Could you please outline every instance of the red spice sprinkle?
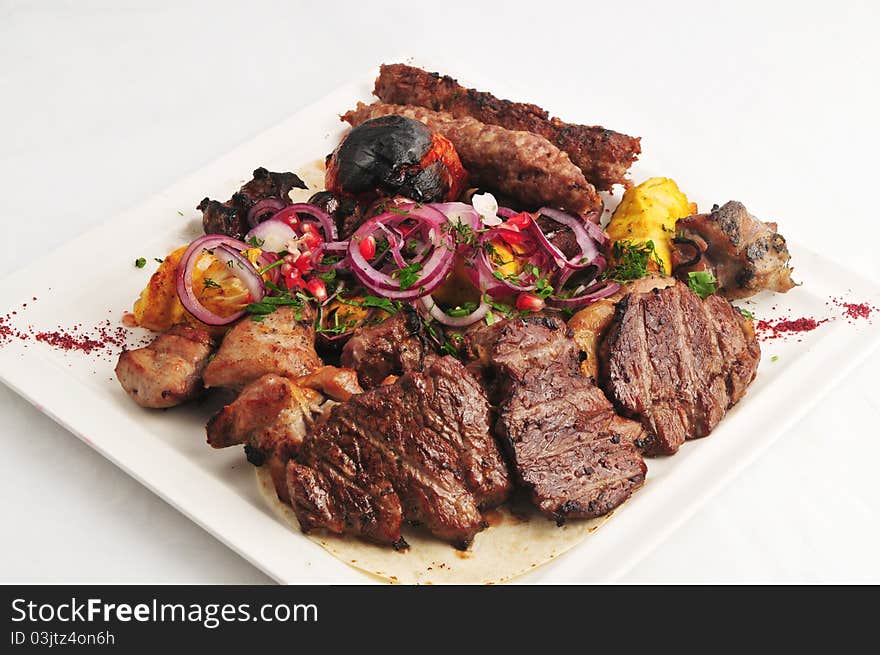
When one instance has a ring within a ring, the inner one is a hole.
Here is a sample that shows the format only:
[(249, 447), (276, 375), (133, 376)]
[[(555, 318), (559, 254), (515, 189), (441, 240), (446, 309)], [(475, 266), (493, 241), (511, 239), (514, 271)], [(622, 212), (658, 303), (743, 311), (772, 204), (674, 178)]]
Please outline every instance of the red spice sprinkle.
[(877, 308), (867, 303), (851, 303), (842, 301), (838, 299), (832, 299), (835, 304), (844, 310), (844, 315), (851, 319), (866, 319), (870, 317), (873, 311), (877, 311)]
[(56, 348), (68, 351), (78, 350), (86, 353), (90, 353), (94, 350), (104, 348), (106, 344), (104, 342), (96, 340), (83, 336), (74, 335), (67, 332), (58, 330), (60, 331), (43, 332), (39, 332), (34, 335), (36, 339)]
[(756, 323), (756, 330), (760, 338), (765, 339), (775, 339), (793, 333), (802, 333), (814, 330), (820, 325), (829, 321), (830, 319), (824, 319), (818, 320), (808, 317), (802, 317), (795, 319), (780, 320), (775, 322), (764, 320), (758, 320)]

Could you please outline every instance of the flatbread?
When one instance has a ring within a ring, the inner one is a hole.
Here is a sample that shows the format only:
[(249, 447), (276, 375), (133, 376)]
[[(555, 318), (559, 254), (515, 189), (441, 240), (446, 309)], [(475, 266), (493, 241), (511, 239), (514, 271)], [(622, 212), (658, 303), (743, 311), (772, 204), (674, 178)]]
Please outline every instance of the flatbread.
[[(307, 535), (336, 558), (352, 567), (391, 583), (404, 584), (495, 584), (505, 582), (524, 574), (560, 556), (594, 532), (610, 518), (611, 514), (593, 520), (572, 520), (560, 527), (530, 507), (513, 513), (508, 507), (486, 513), (490, 527), (477, 534), (469, 551), (460, 551), (431, 536), (428, 532), (405, 526), (403, 534), (410, 547), (407, 551), (399, 552), (352, 537), (340, 537), (324, 534)], [(256, 474), (261, 494), (279, 517), (299, 534), (301, 529), (292, 508), (279, 500), (266, 467), (257, 467)]]

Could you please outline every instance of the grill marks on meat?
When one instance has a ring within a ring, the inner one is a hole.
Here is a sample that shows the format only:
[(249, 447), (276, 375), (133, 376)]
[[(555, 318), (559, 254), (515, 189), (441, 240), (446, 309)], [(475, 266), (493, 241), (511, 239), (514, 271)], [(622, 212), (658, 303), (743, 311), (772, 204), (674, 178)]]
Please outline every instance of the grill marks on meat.
[(212, 337), (203, 330), (183, 325), (175, 325), (144, 348), (122, 352), (115, 368), (115, 373), (121, 385), (132, 399), (140, 406), (150, 408), (166, 408), (178, 405), (198, 395), (202, 390), (202, 373), (215, 346)]
[[(777, 223), (762, 222), (750, 214), (741, 202), (730, 201), (721, 207), (715, 206), (709, 214), (698, 214), (676, 221), (676, 248), (673, 255), (673, 265), (677, 276), (685, 280), (689, 271), (705, 270), (713, 273), (717, 281), (719, 293), (728, 298), (736, 299), (748, 297), (766, 289), (784, 293), (794, 286), (791, 276), (790, 257), (785, 239), (777, 231)], [(699, 262), (690, 263), (699, 254)]]
[(259, 321), (245, 319), (241, 321), (227, 333), (215, 358), (209, 363), (204, 372), (204, 382), (207, 387), (226, 387), (241, 389), (250, 382), (269, 373), (274, 373), (287, 377), (294, 378), (312, 373), (322, 365), (314, 348), (315, 332), (307, 310), (284, 305)]
[(396, 382), (352, 397), (349, 401), (333, 408), (328, 419), (306, 438), (296, 459), (287, 464), (287, 483), (293, 507), (304, 531), (322, 528), (337, 534), (348, 533), (398, 548), (407, 547), (400, 533), (403, 519), (424, 525), (433, 535), (464, 548), (485, 525), (480, 510), (503, 502), (511, 490), (509, 476), (489, 428), (489, 406), (480, 387), (456, 359), (445, 357), (435, 359), (425, 372), (409, 372)]
[(203, 226), (205, 234), (223, 234), (240, 240), (250, 229), (247, 217), (248, 212), (255, 203), (261, 200), (271, 198), (279, 199), (286, 204), (290, 203), (289, 193), (293, 188), (306, 189), (306, 184), (293, 172), (271, 172), (261, 167), (253, 171), (253, 179), (242, 186), (239, 192), (235, 193), (230, 200), (223, 203), (205, 197), (197, 207), (203, 214)]
[(488, 125), (468, 116), (456, 118), (445, 112), (438, 112), (416, 106), (376, 103), (369, 105), (358, 103), (357, 107), (342, 117), (354, 127), (368, 120), (382, 116), (396, 114), (419, 120), (452, 142), (470, 176), (472, 184), (493, 190), (502, 191), (529, 210), (548, 205), (583, 215), (601, 211), (602, 202), (592, 184), (588, 182), (579, 168), (572, 163), (568, 156), (544, 137), (530, 132), (509, 130), (495, 125)]
[(410, 371), (421, 371), (425, 363), (425, 359), (430, 353), (423, 323), (415, 309), (404, 305), (398, 313), (377, 325), (357, 328), (344, 346), (341, 353), (341, 362), (342, 366), (356, 370), (361, 385), (367, 390), (380, 385), (390, 375), (398, 375)]
[(600, 372), (603, 388), (623, 413), (640, 421), (651, 435), (646, 445), (647, 454), (674, 454), (685, 440), (708, 435), (722, 419), (728, 409), (738, 402), (755, 376), (760, 356), (760, 350), (751, 325), (727, 300), (715, 295), (702, 301), (681, 282), (664, 289), (628, 295), (618, 303), (612, 323), (600, 347)]
[(250, 383), (235, 400), (211, 418), (206, 427), (208, 443), (215, 448), (223, 448), (244, 444), (250, 462), (256, 465), (268, 465), (278, 496), (285, 502), (289, 502), (285, 474), (286, 465), (289, 459), (296, 454), (307, 432), (325, 409), (325, 398), (318, 392), (280, 376), (268, 374)]
[(633, 444), (646, 436), (639, 423), (618, 417), (611, 404), (593, 383), (562, 364), (553, 363), (549, 366), (530, 369), (500, 408), (496, 430), (507, 442), (522, 483), (531, 490), (534, 502), (540, 511), (561, 523), (568, 518), (590, 518), (604, 515), (625, 501), (646, 477), (646, 465)]
[(373, 92), (385, 103), (401, 105), (415, 105), (449, 113), (456, 118), (471, 117), (483, 123), (500, 126), (509, 130), (527, 131), (542, 136), (569, 155), (572, 162), (582, 170), (586, 178), (599, 190), (608, 191), (615, 184), (629, 186), (630, 182), (626, 179), (627, 171), (641, 152), (639, 139), (600, 127), (569, 124), (549, 115), (546, 111), (535, 105), (500, 99), (491, 94), (463, 87), (455, 79), (402, 64), (382, 65)]
[(547, 315), (513, 319), (473, 329), (466, 335), (462, 347), (464, 357), (472, 361), (469, 367), (481, 374), (492, 400), (499, 404), (495, 431), (505, 444), (519, 480), (531, 493), (534, 504), (542, 513), (560, 522), (568, 518), (599, 517), (625, 501), (644, 480), (646, 467), (634, 443), (643, 441), (646, 435), (639, 423), (616, 416), (612, 405), (592, 381), (578, 374), (579, 351), (570, 331), (560, 320)]

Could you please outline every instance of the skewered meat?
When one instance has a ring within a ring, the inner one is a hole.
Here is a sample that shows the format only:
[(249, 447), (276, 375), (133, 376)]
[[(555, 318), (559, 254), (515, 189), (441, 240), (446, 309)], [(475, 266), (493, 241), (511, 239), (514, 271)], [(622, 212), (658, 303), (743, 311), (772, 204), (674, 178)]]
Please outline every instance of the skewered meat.
[(240, 240), (251, 229), (247, 217), (249, 209), (258, 201), (271, 198), (279, 200), (285, 204), (290, 204), (289, 192), (294, 188), (307, 189), (306, 184), (293, 172), (271, 172), (261, 167), (253, 171), (253, 179), (241, 187), (240, 191), (234, 194), (231, 199), (223, 203), (205, 197), (197, 207), (203, 214), (203, 226), (206, 234), (223, 234)]
[(598, 380), (599, 358), (599, 348), (601, 341), (614, 316), (616, 304), (627, 294), (649, 291), (655, 288), (663, 288), (675, 283), (674, 278), (652, 275), (625, 284), (613, 295), (596, 301), (577, 312), (569, 319), (568, 324), (573, 333), (574, 339), (584, 356), (580, 366), (581, 374), (594, 380)]
[(248, 384), (236, 399), (211, 418), (206, 427), (208, 443), (216, 449), (245, 444), (249, 461), (256, 465), (267, 464), (279, 496), (284, 502), (289, 502), (285, 474), (286, 462), (296, 454), (307, 432), (324, 410), (325, 399), (320, 393), (278, 375), (268, 374)]
[(579, 168), (573, 164), (567, 155), (543, 137), (530, 132), (509, 130), (495, 125), (487, 125), (467, 116), (455, 118), (450, 114), (413, 106), (376, 103), (369, 105), (358, 103), (357, 107), (342, 117), (354, 127), (377, 117), (396, 114), (419, 120), (427, 125), (430, 130), (440, 133), (452, 142), (470, 176), (472, 184), (492, 190), (500, 190), (520, 203), (524, 209), (536, 209), (545, 204), (577, 214), (587, 215), (601, 210), (602, 202), (593, 186), (587, 181)]
[(485, 525), (480, 509), (503, 503), (510, 491), (509, 475), (489, 429), (489, 407), (481, 388), (456, 359), (445, 357), (435, 359), (423, 373), (408, 372), (393, 384), (375, 388), (333, 408), (328, 419), (307, 436), (295, 460), (291, 460), (287, 468), (289, 495), (303, 531), (323, 528), (335, 534), (349, 533), (398, 548), (407, 547), (400, 532), (403, 519), (424, 525), (433, 535), (464, 548)]
[(332, 193), (370, 199), (380, 196), (404, 196), (420, 202), (433, 202), (457, 199), (466, 186), (467, 175), (452, 144), (442, 135), (434, 133), (419, 121), (396, 115), (387, 115), (361, 123), (345, 136), (329, 158), (325, 178), (326, 189)]
[(568, 154), (572, 162), (582, 170), (587, 180), (599, 190), (608, 191), (614, 184), (629, 185), (625, 174), (641, 152), (639, 139), (600, 127), (570, 124), (549, 116), (548, 112), (535, 105), (499, 99), (492, 94), (463, 87), (455, 79), (402, 64), (382, 65), (373, 93), (385, 103), (403, 105), (415, 105), (449, 113), (456, 118), (468, 116), (486, 124), (497, 125), (510, 130), (528, 131), (542, 136)]
[(730, 201), (719, 208), (716, 204), (708, 214), (697, 214), (677, 221), (673, 265), (676, 276), (686, 281), (689, 271), (709, 271), (715, 276), (719, 294), (732, 299), (745, 298), (766, 289), (783, 293), (795, 286), (791, 278), (790, 257), (784, 237), (778, 233), (776, 223), (760, 221), (749, 213), (741, 202)]
[(183, 325), (175, 325), (144, 348), (124, 352), (120, 355), (115, 371), (118, 380), (130, 397), (140, 406), (150, 408), (165, 408), (178, 405), (196, 396), (202, 389), (202, 373), (214, 348), (214, 340), (203, 330)]
[(389, 375), (422, 370), (430, 350), (424, 331), (424, 325), (416, 310), (409, 306), (403, 306), (398, 313), (377, 325), (357, 328), (343, 347), (340, 360), (342, 366), (356, 370), (361, 385), (367, 390), (380, 385)]
[(715, 428), (730, 407), (739, 401), (755, 376), (760, 357), (760, 349), (754, 334), (752, 323), (726, 300), (717, 295), (711, 295), (703, 301), (684, 284), (677, 282), (674, 286), (625, 296), (617, 305), (612, 323), (600, 347), (600, 381), (609, 397), (623, 414), (639, 420), (650, 434), (646, 447), (647, 454), (674, 454), (685, 440), (706, 436)]
[(292, 378), (312, 373), (322, 365), (314, 347), (315, 334), (306, 310), (284, 305), (258, 322), (247, 318), (241, 321), (227, 333), (214, 359), (209, 363), (204, 372), (204, 383), (206, 387), (226, 387), (241, 389), (250, 382), (268, 373), (273, 373)]
[(558, 318), (546, 316), (511, 319), (472, 330), (465, 337), (462, 348), (464, 358), (472, 361), (467, 368), (480, 372), (491, 399), (499, 404), (495, 431), (505, 445), (519, 480), (530, 492), (535, 506), (546, 515), (560, 522), (568, 518), (589, 518), (605, 514), (626, 500), (643, 482), (647, 470), (636, 446), (642, 444), (647, 435), (638, 423), (617, 416), (611, 404), (593, 382), (578, 374), (578, 348), (570, 332)]

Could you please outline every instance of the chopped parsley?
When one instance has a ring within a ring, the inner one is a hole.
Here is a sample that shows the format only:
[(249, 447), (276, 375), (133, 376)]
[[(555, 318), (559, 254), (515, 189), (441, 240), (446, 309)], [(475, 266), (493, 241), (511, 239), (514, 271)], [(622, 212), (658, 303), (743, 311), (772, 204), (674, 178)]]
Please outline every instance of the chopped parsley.
[(204, 289), (212, 288), (216, 288), (218, 289), (222, 288), (221, 285), (212, 279), (205, 276), (204, 281)]
[(738, 309), (742, 316), (746, 318), (747, 319), (752, 320), (755, 318), (753, 313), (747, 309), (740, 307)]
[(455, 317), (463, 317), (468, 316), (474, 312), (478, 308), (478, 303), (474, 302), (466, 302), (454, 308), (444, 311), (448, 316)]
[(712, 273), (705, 271), (692, 271), (688, 273), (688, 287), (702, 299), (703, 299), (716, 292), (716, 280)]
[(146, 264), (146, 260), (144, 257), (140, 257), (136, 259), (134, 263), (135, 267), (140, 268), (138, 269), (143, 268)]
[(251, 237), (247, 239), (247, 244), (253, 247), (260, 248), (264, 245), (265, 241), (264, 239), (261, 239), (255, 236), (251, 236)]
[(467, 245), (471, 246), (476, 244), (477, 235), (473, 228), (469, 225), (463, 222), (460, 217), (455, 222), (449, 221), (443, 224), (442, 230), (452, 236), (456, 245)]
[(775, 362), (779, 360), (779, 356), (777, 355), (773, 355), (770, 359), (771, 362)]
[(392, 273), (391, 277), (398, 280), (400, 290), (405, 290), (410, 288), (418, 281), (422, 266), (419, 262), (412, 262), (405, 267), (397, 270)]
[(178, 215), (183, 216), (184, 216), (184, 213), (182, 211), (178, 210), (177, 211)]
[(156, 258), (154, 258), (154, 262), (155, 261), (160, 264), (164, 263), (164, 259)]
[[(308, 299), (304, 294), (297, 293), (295, 298), (288, 295), (282, 296), (266, 296), (261, 301), (248, 304), (244, 309), (256, 319), (254, 320), (259, 320), (266, 315), (273, 313), (278, 307), (285, 306), (291, 306), (301, 310)], [(297, 320), (300, 320), (301, 312), (297, 316)]]
[(623, 282), (631, 281), (645, 277), (651, 272), (650, 265), (652, 264), (662, 271), (663, 263), (656, 251), (654, 242), (650, 240), (643, 242), (636, 242), (624, 240), (614, 242), (611, 255), (613, 266), (606, 271), (602, 278)]

